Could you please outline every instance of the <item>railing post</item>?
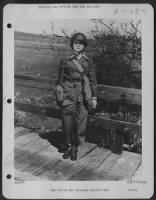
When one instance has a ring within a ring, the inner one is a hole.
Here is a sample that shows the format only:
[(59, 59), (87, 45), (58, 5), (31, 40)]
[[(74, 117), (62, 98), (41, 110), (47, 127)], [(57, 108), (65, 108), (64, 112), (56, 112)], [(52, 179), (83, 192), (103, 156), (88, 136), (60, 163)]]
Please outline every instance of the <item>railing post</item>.
[(110, 132), (111, 132), (110, 136), (111, 134), (110, 148), (112, 152), (117, 154), (121, 154), (123, 150), (123, 133), (122, 129), (111, 129)]

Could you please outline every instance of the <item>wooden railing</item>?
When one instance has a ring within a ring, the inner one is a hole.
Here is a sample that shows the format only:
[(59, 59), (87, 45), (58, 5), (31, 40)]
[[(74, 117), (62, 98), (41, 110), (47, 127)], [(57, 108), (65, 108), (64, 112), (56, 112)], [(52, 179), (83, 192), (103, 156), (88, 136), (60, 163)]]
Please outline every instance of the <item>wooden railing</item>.
[[(123, 121), (119, 121), (110, 119), (97, 117), (90, 115), (88, 117), (88, 122), (92, 124), (96, 121), (96, 125), (102, 127), (106, 129), (113, 129), (111, 128), (118, 129), (124, 129), (128, 130), (133, 133), (138, 135), (141, 136), (141, 125), (139, 125), (132, 123)], [(47, 108), (43, 107), (34, 105), (23, 103), (15, 102), (15, 107), (16, 109), (21, 111), (28, 112), (39, 115), (44, 115), (48, 117), (52, 117), (54, 118), (61, 119), (61, 110), (57, 109), (58, 108), (46, 107)]]
[[(127, 102), (129, 104), (134, 104), (141, 105), (141, 102), (142, 94), (141, 90), (137, 89), (126, 88), (120, 87), (111, 86), (105, 85), (98, 85), (97, 90), (97, 97), (101, 99), (104, 99), (108, 101), (117, 100), (123, 100)], [(39, 77), (27, 75), (19, 75), (15, 74), (15, 79), (29, 80), (43, 82), (49, 83), (54, 85), (55, 81), (48, 78)], [(49, 91), (50, 87), (44, 87), (45, 91), (47, 88)], [(28, 87), (33, 87), (33, 85), (32, 85)], [(22, 85), (20, 86), (24, 86), (26, 85)], [(53, 88), (50, 89), (53, 90)]]
[[(99, 99), (102, 99), (107, 101), (111, 101), (118, 100), (123, 101), (128, 104), (133, 104), (141, 106), (141, 102), (142, 96), (141, 90), (119, 87), (110, 86), (102, 85), (98, 85), (97, 90), (97, 95)], [(132, 133), (137, 135), (137, 136), (141, 137), (142, 129), (141, 125), (136, 124), (124, 121), (121, 121), (104, 118), (97, 117), (95, 116), (89, 115), (88, 120), (88, 124), (92, 125), (95, 124), (105, 129), (115, 129), (120, 130), (122, 131), (127, 130)], [(22, 111), (40, 115), (44, 115), (48, 117), (52, 117), (54, 118), (61, 119), (61, 110), (55, 107), (43, 107), (29, 104), (25, 103), (20, 103), (15, 101), (15, 108)], [(54, 84), (54, 81), (47, 78), (38, 77), (22, 75), (15, 75), (15, 80), (19, 79), (24, 80), (29, 80), (42, 82), (47, 83)], [(44, 87), (38, 87), (38, 89), (42, 89), (49, 90), (53, 90), (50, 86), (46, 86)], [(28, 87), (28, 85), (22, 84), (19, 86)], [(30, 87), (34, 87), (33, 85), (29, 85), (29, 88)], [(128, 131), (125, 131), (125, 135), (126, 133)]]

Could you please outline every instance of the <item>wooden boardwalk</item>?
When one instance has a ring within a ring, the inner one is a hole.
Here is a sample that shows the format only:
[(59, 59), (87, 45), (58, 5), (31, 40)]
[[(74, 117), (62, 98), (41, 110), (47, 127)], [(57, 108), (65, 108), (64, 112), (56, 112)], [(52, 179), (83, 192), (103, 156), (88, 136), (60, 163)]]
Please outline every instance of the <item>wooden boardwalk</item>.
[(70, 159), (66, 160), (62, 159), (62, 153), (59, 153), (57, 148), (54, 146), (46, 139), (41, 138), (38, 133), (34, 132), (30, 129), (28, 129), (21, 127), (15, 127), (15, 147), (14, 154), (15, 176), (15, 180), (19, 181), (46, 180), (59, 181), (70, 180), (68, 181), (90, 180), (94, 181), (95, 180), (119, 180), (130, 179), (140, 175), (142, 168), (142, 159), (140, 154), (133, 153), (125, 151), (120, 155), (114, 154), (110, 150), (103, 148), (98, 147), (97, 144), (85, 143), (79, 147), (78, 157), (78, 161), (70, 161)]

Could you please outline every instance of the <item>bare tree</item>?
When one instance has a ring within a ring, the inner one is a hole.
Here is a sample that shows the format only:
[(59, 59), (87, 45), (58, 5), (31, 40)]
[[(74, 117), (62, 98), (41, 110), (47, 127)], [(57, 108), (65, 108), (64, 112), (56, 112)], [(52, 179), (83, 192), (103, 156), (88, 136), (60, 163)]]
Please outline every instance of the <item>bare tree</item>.
[(96, 64), (97, 68), (97, 77), (100, 83), (111, 85), (115, 85), (127, 87), (132, 87), (141, 88), (141, 77), (135, 79), (129, 73), (133, 68), (135, 62), (135, 67), (140, 66), (141, 56), (141, 20), (136, 21), (132, 20), (131, 21), (121, 22), (113, 20), (107, 21), (104, 19), (94, 19), (92, 20), (95, 25), (93, 30), (91, 30), (90, 35), (91, 39), (89, 41), (90, 47), (94, 49), (95, 52), (93, 58)]
[[(114, 54), (115, 56), (121, 54), (127, 54), (131, 53), (136, 57), (141, 55), (140, 52), (141, 50), (140, 45), (141, 31), (139, 30), (141, 23), (141, 21), (140, 20), (136, 22), (135, 23), (132, 19), (130, 22), (123, 22), (121, 23), (117, 26), (114, 20), (110, 21), (111, 22), (106, 23), (104, 19), (94, 19), (92, 20), (95, 24), (95, 26), (94, 30), (91, 31), (91, 35), (95, 41), (90, 44), (90, 45), (94, 47), (98, 53), (102, 56), (103, 55), (109, 54)], [(104, 46), (108, 46), (105, 44), (107, 43), (106, 41), (110, 40), (110, 39), (114, 41), (120, 45), (120, 50), (117, 52), (115, 52), (113, 53), (113, 49), (108, 48), (104, 48)], [(101, 31), (100, 32), (99, 27), (103, 27), (103, 30)], [(123, 48), (127, 45), (127, 49)], [(129, 49), (128, 47), (129, 44)]]

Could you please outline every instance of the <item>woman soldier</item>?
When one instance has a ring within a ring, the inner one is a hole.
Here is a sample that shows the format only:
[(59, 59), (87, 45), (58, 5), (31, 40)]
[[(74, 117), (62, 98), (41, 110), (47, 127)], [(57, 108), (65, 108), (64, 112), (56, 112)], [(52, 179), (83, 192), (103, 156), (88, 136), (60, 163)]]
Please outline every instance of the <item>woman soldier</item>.
[[(71, 160), (77, 160), (77, 155), (78, 147), (84, 137), (87, 123), (88, 109), (89, 107), (96, 108), (97, 103), (96, 92), (96, 81), (95, 70), (94, 66), (90, 60), (85, 56), (84, 51), (87, 46), (87, 40), (85, 35), (81, 33), (75, 33), (71, 39), (70, 45), (73, 51), (73, 55), (62, 60), (60, 64), (59, 73), (59, 77), (57, 83), (56, 90), (57, 104), (61, 107), (62, 111), (62, 120), (63, 130), (65, 134), (66, 138), (65, 144), (66, 142), (67, 147), (63, 155), (63, 158), (66, 159), (70, 157)], [(89, 82), (89, 86), (92, 94), (92, 96), (86, 100), (85, 96), (84, 85), (84, 76), (88, 78)]]

